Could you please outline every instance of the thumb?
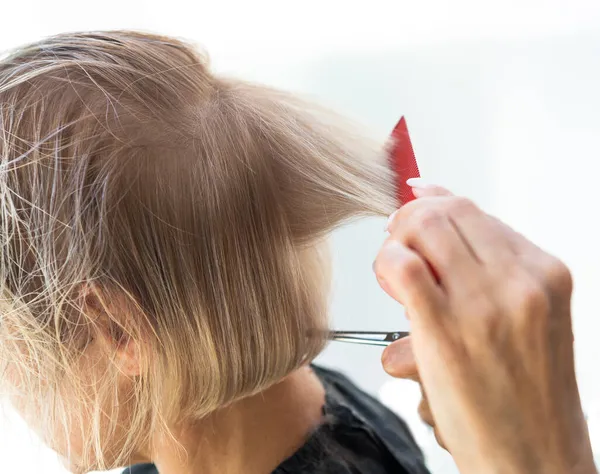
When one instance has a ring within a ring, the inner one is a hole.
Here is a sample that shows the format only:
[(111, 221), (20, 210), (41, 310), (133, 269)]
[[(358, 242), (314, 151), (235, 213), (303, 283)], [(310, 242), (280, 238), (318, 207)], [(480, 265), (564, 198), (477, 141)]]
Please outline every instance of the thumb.
[(412, 350), (411, 337), (409, 336), (392, 343), (385, 349), (382, 355), (382, 362), (384, 370), (390, 375), (397, 378), (409, 379), (414, 380), (418, 380), (418, 371), (414, 355)]

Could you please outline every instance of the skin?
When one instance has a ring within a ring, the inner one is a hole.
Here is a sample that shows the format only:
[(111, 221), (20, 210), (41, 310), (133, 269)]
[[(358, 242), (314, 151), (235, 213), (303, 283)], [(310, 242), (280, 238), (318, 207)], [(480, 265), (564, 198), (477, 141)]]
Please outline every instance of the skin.
[[(239, 401), (213, 413), (200, 421), (191, 419), (170, 427), (171, 436), (153, 435), (147, 445), (137, 446), (130, 463), (154, 462), (161, 474), (223, 473), (228, 474), (261, 474), (271, 471), (303, 445), (310, 434), (321, 422), (325, 395), (323, 386), (309, 367), (303, 367), (275, 385), (258, 394)], [(120, 346), (116, 348), (117, 357), (109, 361), (107, 346), (119, 343), (99, 334), (89, 346), (81, 362), (81, 376), (91, 383), (107, 370), (110, 364), (117, 364), (120, 373), (117, 385), (119, 404), (117, 430), (110, 436), (106, 435), (107, 423), (101, 423), (103, 443), (101, 447), (105, 460), (110, 467), (118, 467), (112, 463), (130, 424), (132, 380), (140, 371), (139, 351), (132, 345)], [(48, 445), (60, 455), (66, 468), (76, 474), (98, 469), (97, 459), (83, 459), (82, 453), (83, 441), (92, 431), (92, 420), (80, 398), (71, 396), (67, 385), (64, 391), (69, 411), (67, 415), (67, 436), (62, 425), (48, 431), (40, 426), (39, 406), (32, 409), (32, 401), (13, 396), (12, 403), (33, 430), (37, 432)], [(18, 374), (12, 374), (12, 383), (18, 387)], [(103, 410), (114, 414), (107, 405)]]
[(439, 187), (420, 187), (414, 191), (418, 198), (395, 213), (389, 226), (390, 235), (381, 249), (374, 267), (381, 286), (407, 309), (412, 328), (411, 337), (389, 346), (383, 354), (383, 367), (392, 375), (420, 381), (425, 398), (420, 408), (421, 415), (436, 429), (436, 435), (450, 452), (462, 474), (508, 473), (513, 474), (596, 474), (588, 432), (581, 406), (575, 374), (570, 306), (572, 283), (567, 267), (497, 220), (487, 215), (467, 199), (456, 197)]
[[(174, 430), (175, 439), (156, 439), (154, 452), (149, 456), (158, 468), (159, 472), (167, 474), (218, 473), (250, 473), (262, 474), (273, 471), (278, 465), (301, 447), (309, 435), (321, 421), (324, 391), (319, 381), (309, 368), (302, 368), (277, 385), (255, 396), (243, 400), (212, 415), (207, 419)], [(186, 449), (188, 456), (182, 457), (177, 447), (177, 442)]]

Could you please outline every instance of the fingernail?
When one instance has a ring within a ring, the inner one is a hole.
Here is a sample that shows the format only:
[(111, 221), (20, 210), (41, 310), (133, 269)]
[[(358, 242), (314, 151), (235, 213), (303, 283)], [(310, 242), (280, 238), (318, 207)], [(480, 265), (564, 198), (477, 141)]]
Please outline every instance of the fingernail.
[(396, 210), (389, 216), (384, 228), (384, 231), (389, 231), (389, 228), (394, 219), (397, 214), (399, 210)]
[(411, 178), (406, 181), (406, 183), (410, 186), (416, 188), (426, 188), (435, 187), (435, 185), (430, 183), (429, 183), (422, 178)]

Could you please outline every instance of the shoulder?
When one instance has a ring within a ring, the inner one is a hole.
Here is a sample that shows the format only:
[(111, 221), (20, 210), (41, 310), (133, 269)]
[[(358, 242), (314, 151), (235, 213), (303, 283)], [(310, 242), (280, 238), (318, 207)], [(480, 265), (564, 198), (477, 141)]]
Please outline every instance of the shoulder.
[(378, 444), (394, 458), (410, 474), (424, 474), (428, 473), (426, 468), (423, 454), (405, 421), (373, 397), (360, 389), (347, 377), (338, 372), (313, 365), (313, 370), (318, 375), (326, 389), (327, 397), (326, 408), (344, 418), (346, 422), (354, 425), (359, 424), (375, 437)]

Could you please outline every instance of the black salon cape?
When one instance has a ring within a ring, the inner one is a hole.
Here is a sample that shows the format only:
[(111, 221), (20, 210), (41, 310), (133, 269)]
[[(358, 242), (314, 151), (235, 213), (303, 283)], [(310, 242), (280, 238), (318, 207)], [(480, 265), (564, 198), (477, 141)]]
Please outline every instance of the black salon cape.
[[(305, 444), (293, 455), (282, 463), (272, 474), (428, 474), (422, 454), (405, 422), (373, 398), (357, 388), (349, 379), (337, 372), (314, 366), (314, 371), (318, 375), (326, 390), (326, 402), (323, 408), (324, 422), (309, 438)], [(126, 469), (122, 474), (158, 474), (153, 464), (141, 464)]]

